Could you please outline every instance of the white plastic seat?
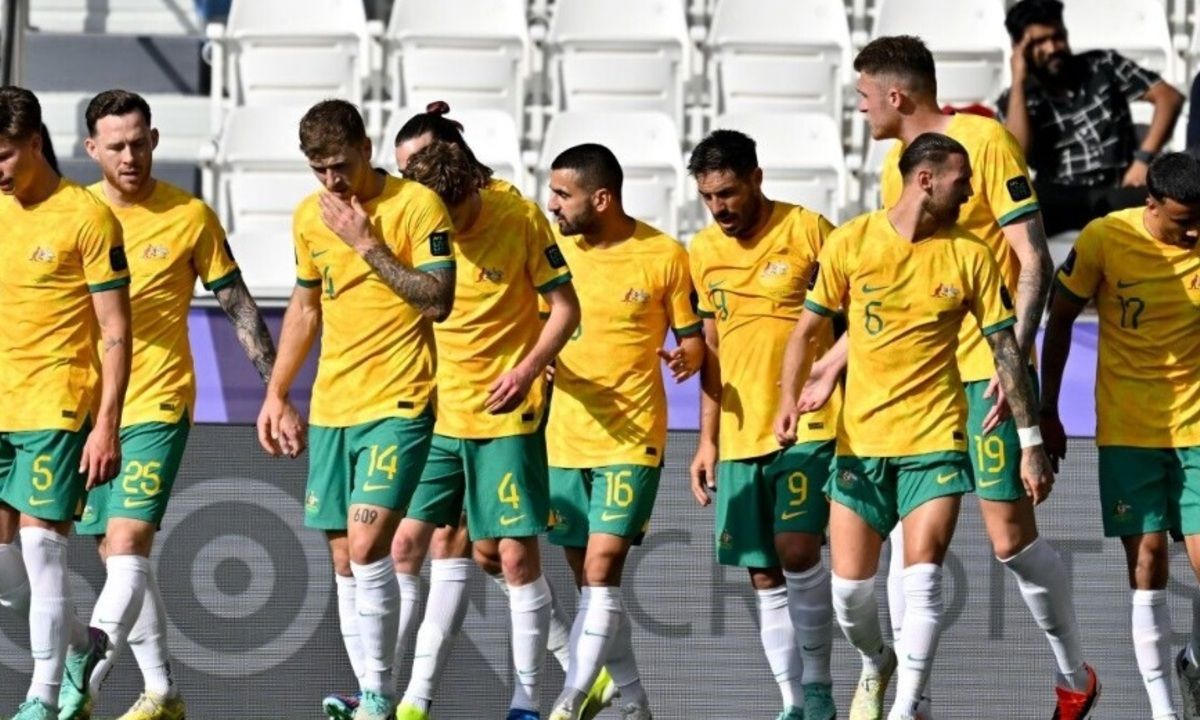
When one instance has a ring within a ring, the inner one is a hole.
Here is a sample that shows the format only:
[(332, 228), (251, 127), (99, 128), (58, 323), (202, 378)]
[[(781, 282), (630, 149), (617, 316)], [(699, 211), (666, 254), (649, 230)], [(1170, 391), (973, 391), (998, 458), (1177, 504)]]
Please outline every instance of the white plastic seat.
[(849, 79), (850, 55), (850, 33), (843, 0), (755, 0), (749, 3), (738, 0), (723, 0), (717, 5), (708, 42), (713, 54), (713, 65), (709, 75), (716, 86), (717, 114), (776, 112), (822, 112), (837, 120), (841, 118), (844, 89)]
[(507, 112), (523, 132), (529, 41), (525, 0), (440, 0), (431, 3), (414, 0), (397, 0), (393, 8), (385, 39), (388, 50), (387, 66), (391, 83), (392, 103), (401, 107), (422, 108), (433, 100), (446, 100), (454, 110), (485, 108)]
[[(460, 112), (453, 110), (449, 117), (463, 125), (463, 136), (478, 160), (492, 168), (496, 176), (512, 183), (524, 192), (528, 190), (527, 176), (521, 154), (516, 127), (511, 116), (507, 113), (499, 110), (467, 110)], [(375, 160), (376, 165), (394, 173), (398, 172), (395, 159), (394, 138), (405, 122), (419, 110), (401, 110), (393, 112), (380, 140), (376, 147)]]
[(559, 153), (570, 147), (585, 143), (598, 143), (610, 148), (621, 164), (624, 174), (623, 205), (628, 213), (674, 236), (678, 236), (683, 171), (678, 130), (671, 117), (662, 113), (640, 112), (565, 112), (551, 118), (538, 164), (539, 201), (544, 208), (548, 197), (547, 182), (552, 162)]
[(996, 0), (879, 0), (873, 36), (916, 35), (923, 39), (934, 55), (937, 69), (938, 99), (943, 104), (962, 106), (993, 101), (1010, 82), (1009, 56), (1011, 52), (1011, 42), (1004, 27), (1005, 11), (1003, 3)]
[(252, 231), (229, 234), (229, 242), (242, 274), (243, 279), (251, 292), (257, 299), (282, 299), (290, 296), (296, 282), (293, 242), (290, 233)]
[(1064, 20), (1072, 50), (1077, 53), (1095, 49), (1113, 49), (1137, 63), (1162, 75), (1166, 81), (1176, 83), (1183, 80), (1182, 61), (1174, 50), (1166, 6), (1158, 0), (1066, 0), (1064, 11)]
[(556, 104), (562, 110), (605, 112), (650, 111), (663, 113), (672, 118), (680, 129), (684, 126), (684, 85), (691, 71), (690, 42), (683, 3), (679, 0), (558, 0), (549, 28), (548, 43), (552, 53), (550, 69), (556, 89)]
[[(207, 111), (207, 98), (197, 96), (148, 94), (144, 96), (151, 108), (152, 125), (160, 131), (160, 141), (153, 155), (157, 160), (195, 162), (199, 160), (202, 148), (211, 142), (213, 134)], [(85, 111), (94, 93), (63, 92), (39, 93), (45, 123), (50, 131), (56, 152), (60, 157), (84, 156), (83, 141), (87, 135)]]
[(202, 33), (202, 27), (196, 15), (193, 0), (105, 0), (101, 3), (94, 0), (34, 0), (29, 3), (29, 25), (43, 32), (157, 35), (198, 35)]
[(882, 204), (881, 191), (881, 178), (884, 161), (896, 140), (870, 140), (867, 145), (863, 160), (861, 174), (861, 192), (860, 203), (864, 212), (872, 211), (880, 208)]
[(819, 212), (836, 224), (840, 219), (841, 209), (846, 205), (846, 165), (841, 142), (840, 124), (827, 115), (818, 113), (787, 114), (783, 113), (764, 113), (753, 115), (725, 115), (714, 120), (714, 129), (734, 129), (745, 133), (756, 141), (759, 164), (763, 171), (763, 190), (768, 197), (801, 205)]

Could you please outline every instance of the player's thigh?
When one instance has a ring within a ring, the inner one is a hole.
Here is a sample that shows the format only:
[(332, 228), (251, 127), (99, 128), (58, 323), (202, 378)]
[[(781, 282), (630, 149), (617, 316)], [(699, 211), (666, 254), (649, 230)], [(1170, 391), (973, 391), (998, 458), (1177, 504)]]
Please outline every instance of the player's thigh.
[[(847, 455), (840, 455), (835, 458), (833, 479), (825, 486), (830, 503), (839, 505), (853, 513), (874, 530), (881, 540), (886, 537), (899, 520), (895, 474), (889, 458), (858, 457)], [(836, 515), (831, 511), (830, 537), (835, 537), (831, 519)]]
[(353, 464), (348, 442), (348, 428), (318, 426), (314, 425), (309, 427), (308, 440), (309, 469), (305, 495), (305, 525), (310, 528), (328, 531), (345, 531), (348, 526), (348, 515), (352, 482)]
[(462, 450), (463, 441), (434, 434), (426, 462), (406, 512), (406, 517), (441, 527), (459, 525), (463, 511), (465, 488), (464, 460)]
[(550, 523), (548, 538), (550, 542), (561, 547), (582, 549), (587, 547), (589, 532), (589, 514), (593, 485), (593, 474), (592, 469), (551, 467), (548, 474), (550, 502)]
[(892, 459), (896, 473), (898, 510), (904, 525), (905, 566), (920, 563), (942, 564), (955, 530), (962, 496), (971, 491), (970, 459), (965, 452), (934, 452)]
[(753, 568), (775, 568), (780, 565), (774, 542), (774, 488), (765, 481), (765, 467), (769, 461), (767, 457), (719, 461), (717, 468), (717, 491), (714, 496), (715, 512), (715, 538), (717, 561), (723, 565)]
[[(151, 422), (134, 425), (122, 429), (120, 435), (122, 458), (122, 472), (109, 483), (89, 492), (83, 515), (75, 530), (82, 535), (106, 535), (111, 521), (117, 518), (138, 521), (149, 526), (151, 532), (161, 524), (182, 460), (190, 430), (189, 422), (185, 418), (176, 423)], [(125, 529), (138, 528), (133, 524), (124, 524)], [(127, 540), (118, 538), (118, 545)]]
[(604, 534), (628, 540), (634, 544), (640, 544), (649, 526), (661, 478), (661, 466), (648, 466), (628, 464), (621, 464), (598, 467), (593, 470), (588, 515), (589, 534)]
[(1000, 501), (1013, 501), (1026, 496), (1020, 476), (1020, 448), (1015, 419), (1010, 417), (989, 433), (983, 433), (983, 421), (995, 404), (995, 398), (984, 398), (989, 381), (983, 380), (964, 384), (968, 408), (967, 430), (970, 459), (970, 474), (973, 480), (975, 492), (981, 500)]
[(86, 424), (77, 431), (56, 430), (16, 432), (7, 435), (14, 448), (11, 474), (5, 485), (2, 500), (23, 514), (46, 522), (57, 523), (67, 522), (78, 516), (81, 510), (86, 478), (79, 471), (79, 465), (89, 428)]
[(429, 413), (415, 418), (388, 418), (356, 426), (348, 430), (347, 442), (352, 464), (350, 506), (367, 505), (376, 507), (390, 514), (401, 514), (408, 507), (426, 466), (432, 442), (433, 418)]
[(1172, 484), (1176, 461), (1173, 450), (1122, 446), (1104, 446), (1099, 448), (1099, 475), (1102, 521), (1106, 538), (1153, 534), (1171, 529), (1176, 521), (1172, 507)]
[(544, 533), (549, 523), (550, 511), (548, 469), (545, 463), (544, 436), (539, 432), (488, 439), (464, 440), (464, 454), (466, 465), (466, 512), (470, 537), (474, 540), (532, 537)]

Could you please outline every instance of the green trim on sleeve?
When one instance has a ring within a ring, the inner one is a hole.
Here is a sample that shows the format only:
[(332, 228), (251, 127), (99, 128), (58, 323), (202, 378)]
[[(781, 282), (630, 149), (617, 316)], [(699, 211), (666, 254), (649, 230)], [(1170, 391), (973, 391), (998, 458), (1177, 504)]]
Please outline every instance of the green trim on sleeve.
[(995, 333), (1015, 325), (1016, 321), (1015, 317), (1009, 316), (1011, 317), (1005, 319), (990, 326), (982, 328), (982, 333), (985, 338)]
[(96, 293), (114, 289), (129, 285), (131, 281), (129, 276), (119, 278), (101, 283), (88, 285), (88, 289), (90, 293)]
[(697, 308), (696, 312), (699, 317), (703, 319), (713, 319), (716, 317), (715, 312)]
[(1054, 284), (1057, 290), (1062, 291), (1070, 299), (1081, 305), (1085, 305), (1089, 302), (1089, 298), (1083, 297), (1075, 293), (1062, 282), (1061, 278), (1056, 276), (1054, 279)]
[(1019, 207), (1009, 212), (997, 219), (997, 224), (1002, 227), (1007, 225), (1031, 213), (1039, 211), (1040, 207), (1037, 201), (1029, 204)]
[(572, 280), (571, 273), (567, 272), (541, 285), (536, 288), (538, 293), (544, 294), (555, 288), (565, 284)]
[(804, 308), (824, 317), (832, 318), (839, 314), (838, 312), (830, 309), (818, 304), (810, 299), (806, 299), (804, 303)]
[(443, 269), (456, 269), (456, 262), (453, 260), (436, 260), (417, 266), (416, 269), (425, 272), (430, 272)]
[(702, 322), (698, 322), (681, 328), (674, 329), (674, 334), (678, 337), (685, 337), (699, 333), (702, 328)]
[(236, 268), (233, 271), (209, 283), (203, 283), (205, 289), (212, 292), (216, 292), (234, 283), (237, 279), (241, 277), (240, 269)]
[(296, 283), (298, 286), (306, 288), (315, 288), (320, 287), (322, 281), (319, 279), (312, 280), (301, 278), (297, 278)]

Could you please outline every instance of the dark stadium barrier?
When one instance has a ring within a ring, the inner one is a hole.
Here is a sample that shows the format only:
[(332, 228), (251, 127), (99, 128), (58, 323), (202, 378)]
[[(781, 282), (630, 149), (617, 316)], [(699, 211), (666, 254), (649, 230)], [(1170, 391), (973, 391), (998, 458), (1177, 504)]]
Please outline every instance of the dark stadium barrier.
[[(343, 654), (337, 626), (335, 593), (323, 537), (301, 526), (306, 462), (267, 458), (259, 449), (251, 427), (205, 424), (195, 428), (154, 559), (168, 608), (175, 675), (184, 692), (191, 720), (304, 719), (321, 717), (319, 702), (326, 691), (351, 689), (353, 678)], [(760, 649), (752, 596), (744, 572), (713, 564), (712, 511), (696, 507), (686, 485), (694, 434), (673, 433), (651, 533), (628, 564), (626, 592), (642, 674), (659, 720), (769, 718), (778, 713), (777, 692)], [(1052, 655), (1005, 570), (992, 559), (974, 501), (967, 503), (947, 567), (949, 628), (942, 641), (932, 685), (937, 718), (1047, 718), (1053, 710)], [(1062, 553), (1072, 577), (1087, 658), (1099, 671), (1105, 689), (1095, 717), (1121, 720), (1146, 716), (1148, 706), (1130, 645), (1128, 594), (1119, 543), (1102, 539), (1095, 478), (1096, 456), (1092, 441), (1076, 440), (1050, 500), (1038, 512), (1043, 531)], [(502, 717), (511, 691), (506, 602), (498, 589), (480, 574), (473, 582), (469, 615), (434, 707), (435, 719), (474, 720)], [(31, 667), (23, 623), (10, 614), (0, 614), (0, 715), (9, 713), (22, 700)], [(72, 587), (80, 614), (86, 617), (103, 581), (91, 539), (74, 538), (71, 546)], [(1189, 631), (1195, 584), (1180, 545), (1173, 550), (1171, 598), (1177, 650)], [(97, 720), (118, 716), (138, 694), (141, 679), (129, 653), (113, 672), (95, 714)], [(844, 717), (857, 676), (858, 658), (835, 630), (835, 693)], [(569, 610), (575, 602), (561, 553), (547, 545), (548, 573)], [(549, 657), (542, 695), (547, 707), (561, 687), (562, 673)]]

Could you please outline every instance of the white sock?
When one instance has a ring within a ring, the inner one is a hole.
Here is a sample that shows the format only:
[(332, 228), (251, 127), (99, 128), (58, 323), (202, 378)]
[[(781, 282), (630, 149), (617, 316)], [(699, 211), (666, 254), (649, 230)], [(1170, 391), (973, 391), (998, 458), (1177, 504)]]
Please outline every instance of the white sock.
[(892, 631), (892, 644), (898, 643), (902, 630), (906, 603), (903, 585), (904, 557), (903, 528), (901, 524), (897, 524), (893, 529), (888, 538), (888, 542), (890, 546), (890, 556), (886, 586), (887, 592), (889, 619)]
[(0, 544), (0, 607), (6, 608), (24, 617), (29, 609), (30, 590), (28, 577), (25, 568), (20, 548), (14, 544)]
[(899, 652), (896, 699), (890, 717), (901, 718), (914, 715), (932, 668), (941, 631), (941, 622), (944, 611), (942, 584), (942, 567), (924, 562), (906, 568), (903, 577), (906, 599), (906, 613), (901, 638), (898, 644)]
[(874, 577), (863, 580), (849, 580), (833, 574), (831, 581), (832, 604), (840, 627), (847, 639), (861, 654), (864, 666), (878, 672), (885, 660), (885, 648), (878, 616), (878, 606), (874, 590)]
[(539, 576), (534, 582), (520, 586), (508, 585), (512, 636), (511, 645), (515, 674), (514, 691), (510, 708), (538, 711), (540, 707), (538, 682), (546, 651), (546, 643), (551, 614), (551, 591), (543, 575)]
[(639, 671), (632, 645), (632, 625), (629, 616), (625, 613), (609, 647), (605, 665), (619, 690), (623, 704), (632, 703), (644, 708), (649, 705), (648, 696), (641, 682)]
[[(584, 586), (581, 591), (581, 597), (587, 599), (586, 612), (577, 613), (572, 634), (570, 654), (571, 661), (566, 674), (565, 687), (586, 695), (602, 669), (608, 653), (608, 649), (625, 617), (620, 587), (596, 587)], [(581, 632), (575, 632), (575, 628), (580, 628)]]
[(399, 618), (400, 591), (396, 582), (390, 557), (385, 557), (367, 564), (349, 563), (356, 582), (355, 607), (358, 618), (358, 627), (363, 653), (363, 672), (361, 680), (362, 690), (391, 696), (394, 686), (392, 671)]
[(783, 707), (789, 707), (803, 704), (802, 667), (795, 631), (789, 611), (788, 589), (785, 585), (774, 588), (756, 591), (760, 623), (760, 638), (765, 655), (781, 694)]
[(69, 591), (66, 568), (67, 539), (53, 531), (34, 527), (20, 528), (23, 561), (30, 584), (29, 637), (34, 666), (32, 680), (27, 699), (38, 699), (51, 708), (58, 708), (58, 698), (67, 650), (69, 631), (67, 621), (69, 602)]
[(1088, 678), (1084, 665), (1071, 589), (1065, 567), (1059, 555), (1049, 543), (1039, 537), (1017, 554), (1001, 561), (1014, 575), (1023, 598), (1039, 628), (1043, 630), (1050, 644), (1064, 686), (1077, 691), (1086, 690)]
[(428, 703), (432, 701), (441, 674), (452, 649), (454, 641), (461, 629), (470, 602), (467, 593), (473, 560), (468, 559), (444, 559), (431, 561), (430, 586), (423, 619), (417, 633), (413, 665), (408, 685), (403, 699), (427, 711), (427, 706), (421, 707), (420, 702)]
[(1171, 716), (1175, 713), (1169, 658), (1170, 652), (1171, 623), (1166, 590), (1133, 590), (1131, 599), (1132, 605), (1131, 626), (1135, 656), (1151, 706), (1152, 717)]
[(110, 639), (107, 653), (97, 664), (89, 680), (89, 691), (96, 696), (119, 655), (124, 649), (144, 603), (149, 567), (149, 559), (137, 555), (110, 555), (106, 562), (107, 579), (93, 609), (91, 625), (105, 631)]
[(394, 674), (398, 676), (415, 631), (420, 620), (420, 616), (417, 611), (420, 601), (421, 590), (419, 577), (411, 574), (395, 573), (400, 599), (398, 622), (398, 627), (393, 665)]
[(152, 566), (148, 566), (144, 598), (141, 610), (128, 638), (128, 644), (143, 675), (146, 692), (168, 698), (175, 698), (179, 693), (172, 676), (167, 645), (167, 621), (165, 607), (157, 581), (157, 576)]
[[(552, 615), (547, 637), (547, 651), (553, 655), (564, 672), (568, 669), (570, 657), (570, 640), (572, 623), (556, 594), (551, 588), (552, 604)], [(503, 575), (488, 575), (495, 583), (508, 597), (508, 586)]]
[(363, 674), (364, 652), (358, 625), (358, 618), (356, 606), (357, 583), (353, 575), (349, 576), (342, 576), (335, 573), (335, 578), (337, 597), (337, 605), (340, 629), (344, 647), (353, 671), (361, 687)]
[(810, 569), (800, 573), (784, 572), (787, 589), (789, 611), (794, 628), (801, 660), (803, 685), (814, 684), (832, 685), (832, 680), (830, 668), (833, 618), (830, 583), (830, 574), (823, 564), (819, 563)]

